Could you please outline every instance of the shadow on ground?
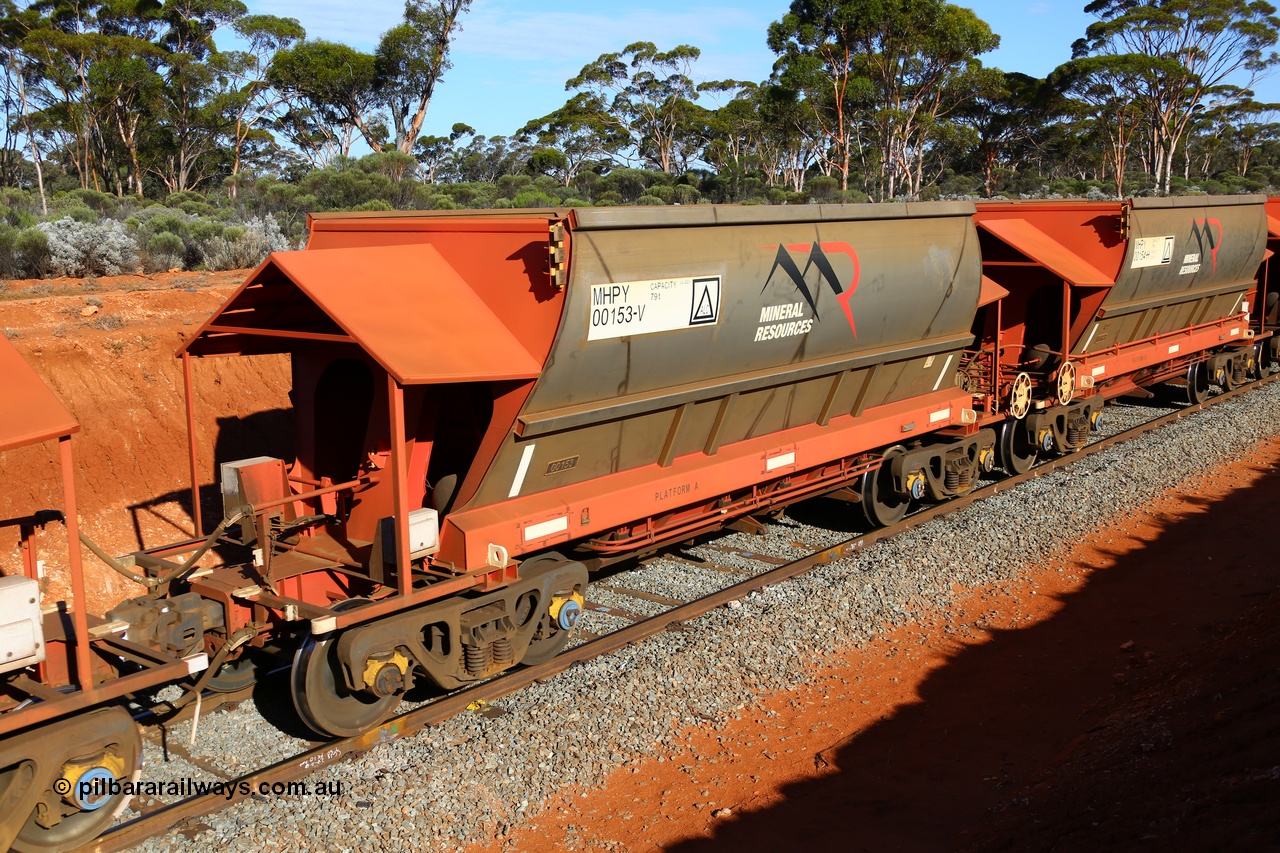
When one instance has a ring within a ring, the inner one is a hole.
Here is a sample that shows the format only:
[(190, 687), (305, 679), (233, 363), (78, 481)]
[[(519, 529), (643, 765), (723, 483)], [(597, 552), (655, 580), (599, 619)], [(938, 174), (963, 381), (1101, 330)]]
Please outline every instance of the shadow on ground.
[[(1150, 753), (1164, 749), (1160, 743), (1131, 746), (1121, 737), (1113, 755), (1094, 756), (1095, 778), (1077, 778), (1065, 792), (1045, 783), (1044, 774), (1068, 759), (1074, 749), (1142, 691), (1169, 682), (1174, 662), (1213, 654), (1218, 639), (1280, 586), (1280, 566), (1273, 527), (1280, 515), (1280, 471), (1269, 467), (1255, 483), (1216, 502), (1185, 494), (1186, 511), (1156, 521), (1157, 534), (1132, 549), (1118, 540), (1105, 568), (1077, 565), (1090, 576), (1052, 618), (1025, 629), (995, 631), (989, 642), (964, 647), (920, 684), (917, 701), (821, 754), (836, 772), (785, 787), (781, 803), (758, 811), (736, 811), (707, 839), (689, 839), (667, 847), (687, 853), (727, 850), (941, 851), (967, 848), (1048, 850), (1203, 849), (1169, 824), (1190, 789), (1205, 789), (1205, 774), (1228, 774), (1234, 764), (1280, 769), (1280, 732), (1263, 741), (1209, 733), (1221, 741), (1152, 763)], [(1280, 781), (1273, 781), (1270, 807), (1198, 809), (1212, 836), (1216, 826), (1230, 849), (1273, 849), (1277, 839), (1258, 834), (1275, 827), (1280, 807)], [(1039, 809), (1015, 842), (991, 827), (1013, 811)], [(1097, 800), (1111, 795), (1103, 782), (1109, 775), (1126, 779), (1123, 806)], [(1275, 681), (1277, 660), (1259, 657), (1252, 666)], [(1035, 793), (1024, 786), (1039, 779)], [(1220, 759), (1211, 768), (1205, 755)]]

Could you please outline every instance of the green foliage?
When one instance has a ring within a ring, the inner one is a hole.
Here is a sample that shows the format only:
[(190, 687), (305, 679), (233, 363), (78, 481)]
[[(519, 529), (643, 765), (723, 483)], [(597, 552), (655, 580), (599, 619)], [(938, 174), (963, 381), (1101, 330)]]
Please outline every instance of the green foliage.
[(0, 277), (7, 278), (13, 278), (18, 274), (19, 264), (19, 257), (16, 245), (19, 229), (6, 224), (0, 224)]
[(665, 205), (667, 203), (661, 198), (646, 192), (637, 199), (636, 204), (643, 206)]
[(645, 204), (652, 204), (653, 202), (643, 200), (647, 197), (656, 197), (662, 204), (670, 204), (675, 201), (676, 191), (674, 186), (662, 185), (648, 187), (640, 197), (638, 203)]
[(45, 233), (37, 228), (33, 227), (21, 231), (15, 239), (14, 247), (17, 257), (17, 268), (20, 274), (28, 278), (41, 278), (48, 274), (51, 260), (51, 256), (48, 237)]
[(89, 224), (97, 223), (102, 218), (100, 214), (90, 208), (80, 205), (62, 208), (56, 216), (59, 218), (64, 217), (69, 217), (79, 222)]
[(511, 202), (512, 207), (519, 208), (545, 208), (557, 206), (557, 200), (552, 198), (545, 193), (534, 190), (529, 190), (518, 193)]

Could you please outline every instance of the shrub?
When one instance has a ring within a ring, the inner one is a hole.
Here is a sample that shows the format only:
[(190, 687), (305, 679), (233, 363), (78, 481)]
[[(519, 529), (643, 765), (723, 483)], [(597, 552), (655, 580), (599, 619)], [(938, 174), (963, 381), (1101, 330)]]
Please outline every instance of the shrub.
[(680, 204), (696, 204), (701, 195), (697, 188), (691, 185), (685, 184), (679, 184), (674, 187), (674, 202)]
[[(673, 186), (656, 185), (648, 188), (644, 192), (640, 197), (642, 200), (646, 195), (655, 197), (665, 204), (671, 204), (675, 199), (676, 191)], [(638, 201), (641, 204), (651, 204), (654, 202)]]
[(50, 247), (47, 235), (40, 227), (31, 227), (20, 232), (15, 241), (15, 248), (20, 274), (30, 278), (39, 278), (47, 275), (51, 265)]
[(395, 209), (391, 204), (382, 199), (371, 199), (354, 207), (353, 211), (391, 211)]
[(19, 230), (8, 225), (0, 224), (0, 277), (9, 278), (15, 277), (18, 273), (19, 266), (19, 259), (16, 244)]
[(211, 216), (216, 212), (214, 207), (206, 203), (191, 201), (183, 201), (178, 208), (188, 215), (197, 216)]
[(662, 198), (647, 192), (638, 197), (636, 204), (644, 206), (652, 206), (656, 205), (660, 206), (666, 204)]
[(144, 270), (148, 272), (159, 272), (183, 266), (183, 257), (187, 247), (181, 237), (169, 232), (159, 232), (151, 236), (146, 242), (142, 260)]
[(145, 221), (145, 231), (149, 234), (164, 232), (174, 234), (180, 237), (185, 237), (189, 232), (188, 221), (184, 213), (162, 212), (148, 217)]
[(72, 207), (87, 207), (101, 214), (111, 214), (120, 206), (120, 200), (109, 194), (85, 188), (79, 188), (66, 193), (54, 200), (54, 209), (68, 213)]
[(189, 232), (191, 239), (198, 242), (202, 242), (216, 236), (221, 236), (225, 230), (226, 226), (219, 222), (198, 219), (189, 223)]
[(61, 212), (60, 217), (69, 217), (80, 223), (91, 224), (97, 223), (101, 219), (101, 215), (97, 212), (85, 206), (75, 206), (67, 209)]
[(79, 222), (69, 216), (53, 222), (40, 223), (39, 228), (47, 236), (50, 266), (54, 274), (79, 277), (93, 273), (115, 275), (134, 270), (136, 263), (136, 244), (121, 223), (109, 220), (94, 224)]
[(825, 203), (832, 202), (839, 190), (839, 180), (834, 177), (821, 175), (809, 179), (806, 186), (812, 199), (816, 202)]
[(542, 192), (526, 190), (517, 194), (512, 201), (512, 206), (518, 208), (533, 208), (556, 207), (557, 201)]
[(171, 208), (176, 208), (185, 203), (193, 202), (198, 203), (206, 203), (209, 199), (203, 194), (195, 191), (187, 190), (170, 194), (166, 200), (166, 205)]
[(230, 226), (225, 228), (220, 236), (212, 237), (201, 244), (206, 268), (210, 270), (228, 270), (255, 267), (271, 252), (288, 250), (293, 247), (281, 231), (275, 217), (267, 216), (262, 218), (253, 217), (241, 226)]

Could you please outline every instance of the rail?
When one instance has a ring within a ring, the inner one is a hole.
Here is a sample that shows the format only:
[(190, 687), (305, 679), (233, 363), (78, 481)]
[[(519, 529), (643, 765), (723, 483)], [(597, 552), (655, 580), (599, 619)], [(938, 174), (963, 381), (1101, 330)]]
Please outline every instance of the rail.
[(1044, 461), (1022, 475), (1013, 475), (977, 489), (967, 495), (919, 511), (894, 526), (867, 532), (638, 622), (629, 625), (568, 650), (544, 664), (516, 669), (474, 686), (463, 689), (394, 718), (358, 736), (326, 742), (293, 757), (229, 781), (223, 789), (169, 804), (117, 827), (87, 845), (77, 848), (77, 853), (107, 853), (122, 850), (168, 830), (187, 819), (199, 817), (249, 798), (259, 785), (297, 780), (348, 756), (363, 753), (383, 743), (410, 736), (457, 715), (476, 702), (488, 702), (555, 675), (574, 665), (638, 642), (768, 586), (785, 581), (963, 509), (980, 500), (1008, 490), (1087, 457), (1280, 379), (1279, 374), (1264, 378), (1094, 442), (1073, 453)]

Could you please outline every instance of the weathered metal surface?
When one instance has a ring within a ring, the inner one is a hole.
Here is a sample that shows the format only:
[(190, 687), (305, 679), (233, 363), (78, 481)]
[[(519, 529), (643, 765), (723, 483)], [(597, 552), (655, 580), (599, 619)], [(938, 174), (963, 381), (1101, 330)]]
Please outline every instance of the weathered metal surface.
[(4, 393), (0, 395), (0, 451), (13, 449), (76, 433), (80, 427), (74, 418), (31, 368), (8, 340), (0, 336), (0, 374), (3, 378)]
[(247, 335), (276, 342), (278, 351), (291, 350), (293, 341), (349, 342), (358, 346), (403, 385), (532, 378), (542, 366), (433, 246), (422, 244), (274, 253), (199, 331), (184, 350), (201, 356), (253, 344), (241, 340)]
[(976, 221), (982, 233), (984, 272), (1012, 292), (1005, 304), (1006, 344), (1060, 351), (1064, 348), (1061, 286), (1072, 285), (1067, 348), (1075, 356), (1095, 353), (1239, 314), (1243, 295), (1254, 287), (1254, 278), (1266, 246), (1266, 214), (1262, 196), (1135, 199), (1127, 202), (979, 202)]
[[(713, 454), (726, 445), (821, 421), (824, 411), (846, 413), (920, 396), (951, 385), (960, 350), (966, 346), (982, 283), (970, 204), (811, 206), (796, 208), (693, 208), (676, 211), (604, 209), (575, 211), (570, 281), (563, 320), (544, 370), (520, 415), (519, 434), (507, 438), (469, 508), (548, 490), (691, 454)], [(831, 400), (832, 377), (850, 373)]]

